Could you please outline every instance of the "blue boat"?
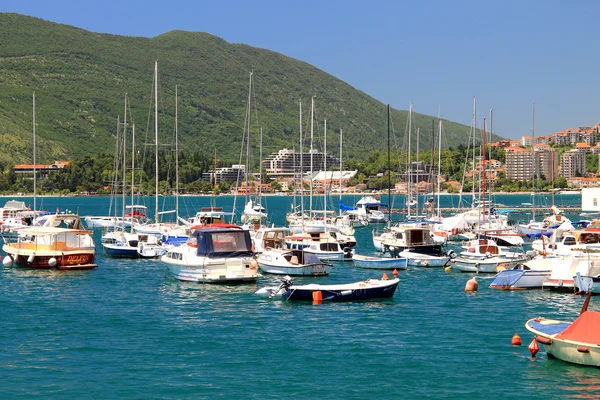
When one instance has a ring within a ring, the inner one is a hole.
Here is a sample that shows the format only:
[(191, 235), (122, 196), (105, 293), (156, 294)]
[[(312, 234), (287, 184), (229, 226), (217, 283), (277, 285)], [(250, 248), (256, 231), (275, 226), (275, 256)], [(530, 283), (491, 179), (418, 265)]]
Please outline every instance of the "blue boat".
[(400, 281), (398, 278), (390, 279), (370, 279), (363, 281), (345, 284), (333, 284), (327, 285), (317, 284), (313, 284), (294, 286), (294, 280), (288, 276), (283, 277), (280, 285), (276, 287), (268, 287), (262, 288), (254, 293), (260, 296), (271, 298), (280, 298), (288, 300), (323, 301), (332, 301), (336, 302), (345, 301), (351, 301), (389, 298), (393, 297)]
[(407, 270), (408, 262), (407, 258), (400, 257), (396, 258), (388, 257), (379, 257), (356, 254), (355, 253), (352, 257), (354, 264), (361, 268), (370, 269), (391, 270), (398, 269), (403, 270)]

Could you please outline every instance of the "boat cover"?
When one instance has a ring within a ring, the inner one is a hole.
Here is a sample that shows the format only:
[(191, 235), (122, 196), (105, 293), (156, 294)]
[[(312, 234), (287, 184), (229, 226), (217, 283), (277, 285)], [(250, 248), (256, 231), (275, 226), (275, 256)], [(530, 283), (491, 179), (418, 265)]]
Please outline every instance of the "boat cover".
[(345, 211), (357, 210), (353, 207), (344, 205), (342, 201), (340, 199), (339, 206), (340, 210)]
[(600, 312), (589, 311), (585, 311), (567, 328), (556, 336), (556, 339), (570, 340), (573, 341), (591, 344), (600, 345)]

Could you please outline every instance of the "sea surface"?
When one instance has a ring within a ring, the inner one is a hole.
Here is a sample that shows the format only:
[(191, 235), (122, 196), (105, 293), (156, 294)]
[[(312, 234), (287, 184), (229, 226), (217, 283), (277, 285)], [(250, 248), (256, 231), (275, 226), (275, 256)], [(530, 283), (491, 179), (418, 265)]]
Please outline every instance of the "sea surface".
[[(264, 299), (253, 295), (256, 288), (277, 283), (276, 277), (264, 276), (257, 284), (217, 285), (182, 283), (173, 279), (159, 260), (118, 260), (103, 257), (99, 230), (95, 234), (99, 268), (82, 272), (36, 271), (0, 266), (0, 399), (118, 399), (313, 399), (317, 398), (340, 399), (493, 399), (600, 398), (600, 370), (548, 359), (542, 349), (533, 360), (527, 348), (533, 337), (523, 326), (529, 318), (540, 316), (571, 320), (577, 316), (584, 299), (571, 294), (558, 294), (540, 290), (517, 292), (498, 291), (487, 288), (492, 276), (481, 275), (478, 293), (464, 293), (465, 282), (473, 275), (441, 269), (413, 268), (400, 272), (400, 287), (392, 299), (381, 301), (313, 304)], [(109, 197), (46, 197), (37, 199), (38, 208), (78, 211), (80, 215), (108, 215)], [(351, 262), (339, 262), (328, 277), (298, 278), (297, 282), (340, 283), (381, 277), (382, 273), (356, 268)], [(181, 214), (185, 216), (212, 203), (230, 210), (234, 202), (231, 196), (206, 197), (179, 197)], [(293, 204), (293, 197), (279, 196), (263, 199), (272, 222), (281, 226)], [(374, 254), (371, 238), (372, 226), (356, 229), (357, 253)], [(580, 195), (557, 195), (553, 201), (573, 220), (581, 218), (567, 209), (580, 206)], [(530, 194), (497, 196), (495, 201), (509, 207), (531, 201)], [(443, 207), (455, 206), (458, 196), (442, 196)], [(516, 332), (522, 338), (523, 346), (511, 346), (511, 339)], [(361, 196), (343, 196), (344, 204), (354, 204)], [(173, 207), (173, 197), (161, 198), (161, 206)], [(149, 209), (154, 209), (154, 199), (146, 198)], [(600, 309), (593, 298), (590, 309)], [(0, 205), (12, 198), (0, 198)], [(236, 208), (244, 208), (238, 198)], [(522, 214), (524, 222), (532, 215)]]

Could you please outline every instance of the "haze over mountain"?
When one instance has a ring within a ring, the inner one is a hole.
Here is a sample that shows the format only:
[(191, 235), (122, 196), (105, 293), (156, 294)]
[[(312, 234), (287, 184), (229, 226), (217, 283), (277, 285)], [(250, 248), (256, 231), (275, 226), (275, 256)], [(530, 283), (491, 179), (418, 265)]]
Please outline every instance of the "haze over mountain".
[[(130, 100), (129, 120), (135, 121), (137, 141), (151, 143), (154, 137), (153, 88), (154, 61), (159, 62), (159, 140), (161, 144), (173, 143), (175, 124), (175, 87), (178, 92), (178, 125), (180, 149), (209, 154), (216, 152), (221, 159), (237, 162), (241, 149), (248, 98), (249, 73), (253, 70), (252, 117), (253, 148), (258, 156), (258, 132), (263, 129), (263, 155), (284, 148), (299, 147), (299, 102), (302, 101), (303, 134), (308, 137), (310, 130), (310, 98), (315, 98), (315, 147), (322, 151), (324, 123), (327, 119), (327, 145), (329, 152), (337, 154), (339, 146), (339, 130), (344, 130), (344, 158), (364, 159), (374, 151), (387, 151), (387, 107), (367, 94), (308, 64), (265, 49), (230, 43), (207, 33), (173, 31), (153, 38), (131, 37), (95, 33), (72, 27), (12, 13), (0, 13), (0, 145), (4, 149), (0, 154), (2, 166), (32, 161), (32, 93), (36, 95), (37, 141), (37, 161), (41, 163), (113, 151), (118, 117), (123, 118), (125, 92)], [(413, 113), (414, 121), (412, 139), (414, 151), (418, 139), (421, 150), (432, 147), (432, 131), (437, 129), (437, 118)], [(443, 146), (468, 145), (470, 127), (444, 120)], [(404, 144), (408, 111), (392, 110), (394, 149)]]

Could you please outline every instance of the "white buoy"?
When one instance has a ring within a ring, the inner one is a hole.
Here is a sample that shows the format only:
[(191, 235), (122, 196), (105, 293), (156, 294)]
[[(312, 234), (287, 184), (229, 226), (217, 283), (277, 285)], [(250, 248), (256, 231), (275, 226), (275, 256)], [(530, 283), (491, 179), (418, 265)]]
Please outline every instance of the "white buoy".
[(13, 264), (13, 260), (11, 256), (8, 255), (4, 257), (2, 261), (4, 267), (11, 267)]
[(57, 263), (57, 262), (56, 258), (53, 257), (48, 260), (48, 261), (49, 266), (52, 267), (56, 267)]

